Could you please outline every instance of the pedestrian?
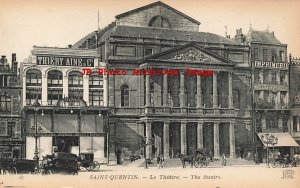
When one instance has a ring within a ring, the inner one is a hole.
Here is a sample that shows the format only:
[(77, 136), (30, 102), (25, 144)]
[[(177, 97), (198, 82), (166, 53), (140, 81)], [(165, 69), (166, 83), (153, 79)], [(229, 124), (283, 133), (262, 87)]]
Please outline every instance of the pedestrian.
[(221, 159), (222, 157), (222, 166), (226, 166), (227, 164), (226, 157), (224, 153), (223, 152)]
[(213, 162), (213, 151), (211, 149), (209, 153), (210, 161)]
[(161, 158), (160, 160), (160, 155), (157, 155), (157, 164), (159, 169), (160, 167), (160, 162)]
[(159, 168), (164, 168), (164, 158), (163, 154), (160, 154)]

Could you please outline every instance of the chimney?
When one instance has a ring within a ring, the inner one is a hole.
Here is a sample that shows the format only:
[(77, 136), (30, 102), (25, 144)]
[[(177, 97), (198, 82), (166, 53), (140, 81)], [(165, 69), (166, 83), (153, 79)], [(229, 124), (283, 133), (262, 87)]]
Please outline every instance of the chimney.
[(4, 65), (7, 64), (7, 60), (5, 55), (1, 55), (0, 64)]
[(17, 63), (16, 61), (12, 63), (12, 71), (15, 73), (19, 72), (18, 71), (18, 61)]
[(271, 34), (272, 36), (276, 36), (274, 34), (274, 31), (272, 31)]
[(244, 36), (242, 32), (242, 28), (240, 28), (236, 30), (235, 41), (235, 43), (240, 44), (244, 43)]
[(70, 44), (69, 43), (68, 48), (72, 48), (72, 45)]
[(15, 61), (16, 63), (16, 53), (12, 53), (12, 65)]

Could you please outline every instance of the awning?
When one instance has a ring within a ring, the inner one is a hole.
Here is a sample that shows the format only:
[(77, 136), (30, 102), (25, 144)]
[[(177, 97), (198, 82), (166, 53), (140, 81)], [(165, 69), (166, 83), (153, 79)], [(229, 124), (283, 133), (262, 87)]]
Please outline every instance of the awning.
[[(277, 138), (278, 138), (278, 142), (274, 147), (286, 147), (286, 146), (291, 147), (299, 147), (299, 145), (297, 143), (290, 134), (285, 132), (286, 133), (269, 133), (267, 134), (272, 135)], [(261, 140), (265, 147), (267, 147), (267, 143), (266, 145), (262, 140), (261, 136), (265, 136), (264, 137), (266, 136), (264, 135), (268, 133), (257, 133), (258, 136), (260, 140)], [(272, 145), (269, 144), (268, 147), (273, 147)]]

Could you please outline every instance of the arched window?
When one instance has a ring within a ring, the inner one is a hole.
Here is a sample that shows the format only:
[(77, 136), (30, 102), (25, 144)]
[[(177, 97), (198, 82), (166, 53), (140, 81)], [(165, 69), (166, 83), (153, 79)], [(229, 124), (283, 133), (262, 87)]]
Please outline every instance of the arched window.
[(128, 107), (129, 105), (129, 87), (126, 85), (122, 85), (121, 88), (121, 107)]
[[(36, 99), (38, 99), (39, 103), (41, 103), (41, 88), (42, 84), (41, 80), (42, 74), (39, 70), (35, 69), (31, 69), (26, 72), (26, 104), (28, 105), (33, 104)], [(31, 87), (31, 86), (35, 86), (36, 87)]]
[(233, 91), (233, 105), (236, 109), (240, 109), (240, 94), (239, 90), (235, 89)]
[(69, 87), (83, 87), (83, 77), (79, 74), (81, 73), (77, 71), (73, 71), (69, 73), (69, 77), (68, 80)]
[(49, 71), (48, 74), (48, 87), (62, 87), (63, 82), (62, 79), (63, 77), (62, 72), (55, 70), (51, 70), (53, 71)]
[(83, 99), (83, 77), (81, 76), (79, 71), (73, 71), (69, 73), (68, 79), (68, 83), (69, 93), (68, 92), (69, 98)]
[(168, 20), (165, 18), (161, 16), (156, 16), (154, 17), (150, 20), (149, 25), (151, 27), (167, 28), (171, 28), (171, 26)]
[(0, 98), (0, 112), (4, 112), (7, 113), (11, 112), (11, 98), (9, 96), (5, 95), (1, 95)]
[(41, 72), (39, 70), (31, 69), (33, 70), (28, 70), (26, 73), (26, 86), (41, 86)]

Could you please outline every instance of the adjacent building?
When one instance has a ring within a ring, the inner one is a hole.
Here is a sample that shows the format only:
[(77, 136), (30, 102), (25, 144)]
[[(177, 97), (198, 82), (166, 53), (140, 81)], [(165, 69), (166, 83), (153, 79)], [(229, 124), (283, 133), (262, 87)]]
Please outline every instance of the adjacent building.
[(273, 146), (270, 144), (262, 143), (262, 136), (265, 138), (271, 134), (279, 141), (274, 146), (283, 154), (289, 153), (292, 148), (299, 146), (294, 140), (289, 133), (290, 122), (289, 83), (289, 63), (287, 57), (287, 45), (280, 42), (275, 36), (274, 32), (269, 32), (268, 29), (264, 31), (255, 31), (251, 27), (247, 35), (243, 35), (241, 29), (237, 30), (236, 43), (240, 40), (244, 41), (250, 45), (251, 57), (252, 87), (251, 91), (253, 95), (253, 131), (254, 129), (253, 140), (254, 146), (260, 160), (266, 155), (265, 148)]
[[(61, 48), (37, 47), (35, 46), (28, 61), (22, 64), (21, 69), (22, 92), (24, 119), (24, 126), (26, 141), (26, 158), (32, 159), (35, 151), (35, 136), (38, 138), (39, 158), (56, 151), (63, 152), (69, 152), (77, 154), (82, 153), (94, 153), (95, 160), (99, 161), (103, 161), (107, 155), (107, 136), (106, 132), (107, 124), (107, 88), (105, 88), (107, 80), (105, 76), (98, 76), (98, 68), (101, 67), (96, 50)], [(88, 69), (95, 72), (94, 76), (87, 77), (81, 75), (82, 69)]]
[(23, 148), (24, 140), (22, 135), (23, 131), (21, 124), (22, 120), (21, 107), (20, 109), (21, 99), (21, 90), (19, 76), (18, 63), (16, 60), (16, 54), (12, 54), (12, 61), (10, 65), (8, 62), (6, 56), (1, 56), (0, 63), (0, 157), (19, 158), (24, 157)]
[[(291, 124), (289, 131), (298, 144), (300, 144), (300, 58), (297, 58), (293, 57), (293, 59), (290, 55), (290, 94), (291, 114), (290, 116)], [(299, 154), (300, 152), (300, 148), (298, 147), (296, 148), (295, 148), (294, 152)]]

